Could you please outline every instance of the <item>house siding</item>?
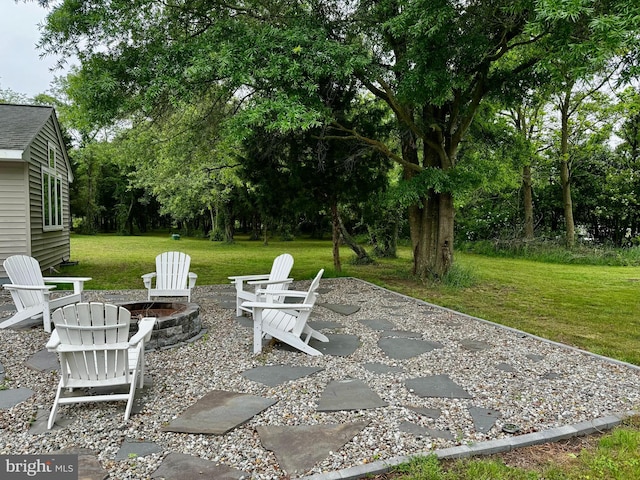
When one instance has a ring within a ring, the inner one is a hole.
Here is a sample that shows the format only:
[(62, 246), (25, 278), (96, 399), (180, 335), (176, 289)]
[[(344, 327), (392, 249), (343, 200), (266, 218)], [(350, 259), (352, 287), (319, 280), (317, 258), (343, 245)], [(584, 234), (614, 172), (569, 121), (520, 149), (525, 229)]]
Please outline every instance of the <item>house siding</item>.
[[(69, 174), (58, 139), (53, 117), (50, 117), (38, 135), (31, 144), (29, 148), (30, 159), (29, 164), (29, 199), (30, 207), (31, 255), (39, 261), (43, 270), (60, 264), (63, 260), (67, 260), (70, 256), (69, 227)], [(43, 204), (42, 167), (48, 166), (48, 148), (49, 142), (56, 146), (56, 172), (62, 176), (63, 220), (63, 226), (62, 230), (45, 231), (43, 225)]]
[(1, 264), (9, 256), (18, 253), (30, 255), (28, 223), (29, 216), (27, 186), (25, 181), (26, 163), (22, 162), (14, 162), (0, 161), (0, 204), (2, 208), (0, 212), (0, 257), (0, 277), (4, 277), (5, 271)]

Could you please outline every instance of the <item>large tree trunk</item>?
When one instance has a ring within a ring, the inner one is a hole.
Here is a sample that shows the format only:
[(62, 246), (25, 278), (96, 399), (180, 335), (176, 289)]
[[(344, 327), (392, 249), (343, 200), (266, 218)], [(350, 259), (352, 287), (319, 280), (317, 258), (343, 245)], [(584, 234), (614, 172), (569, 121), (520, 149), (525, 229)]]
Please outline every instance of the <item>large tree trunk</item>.
[(533, 201), (531, 165), (526, 165), (523, 168), (522, 179), (524, 210), (524, 239), (529, 240), (534, 239)]
[[(454, 239), (454, 210), (453, 195), (449, 192), (438, 192), (430, 190), (420, 201), (409, 207), (409, 223), (414, 256), (413, 274), (422, 279), (442, 279), (450, 269), (453, 263)], [(424, 160), (424, 166), (442, 168), (437, 153), (425, 147)], [(403, 145), (403, 153), (405, 160), (418, 157), (414, 145)], [(405, 170), (405, 178), (409, 179), (414, 175), (413, 171)], [(411, 152), (412, 148), (415, 153)]]
[(341, 272), (341, 265), (339, 248), (340, 238), (340, 232), (338, 212), (337, 208), (337, 204), (334, 200), (331, 203), (332, 231), (333, 255), (334, 268), (336, 272)]
[(354, 238), (350, 234), (345, 227), (340, 215), (337, 211), (337, 218), (341, 236), (345, 243), (353, 250), (356, 255), (356, 259), (355, 263), (359, 265), (368, 264), (372, 264), (373, 262), (372, 258), (370, 257), (365, 248), (358, 244)]
[(560, 175), (562, 190), (562, 194), (563, 208), (565, 220), (565, 240), (567, 248), (572, 248), (575, 244), (575, 226), (574, 222), (570, 182), (569, 151), (569, 113), (571, 94), (571, 89), (569, 88), (560, 104), (561, 120), (561, 134), (560, 157)]

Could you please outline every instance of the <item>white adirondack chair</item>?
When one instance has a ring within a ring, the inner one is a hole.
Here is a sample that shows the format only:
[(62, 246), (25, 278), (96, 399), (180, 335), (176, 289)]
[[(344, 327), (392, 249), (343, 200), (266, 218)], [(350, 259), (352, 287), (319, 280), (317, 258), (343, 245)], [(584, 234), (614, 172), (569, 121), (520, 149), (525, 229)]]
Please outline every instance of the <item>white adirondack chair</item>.
[(266, 298), (273, 302), (278, 302), (280, 297), (271, 295), (272, 292), (286, 290), (293, 279), (288, 277), (294, 263), (293, 257), (288, 252), (275, 257), (270, 274), (263, 274), (228, 277), (236, 288), (236, 315), (239, 316), (244, 312), (251, 313), (251, 309), (243, 306), (243, 302), (253, 302), (257, 300), (256, 295), (256, 290), (260, 289), (265, 290), (264, 294)]
[[(189, 303), (191, 300), (191, 293), (196, 284), (197, 274), (189, 271), (190, 265), (191, 257), (185, 253), (172, 251), (159, 254), (156, 258), (156, 272), (149, 273), (142, 276), (143, 281), (145, 286), (148, 290), (148, 300), (152, 300), (152, 297), (168, 297), (187, 296)], [(155, 277), (155, 287), (152, 285)]]
[[(4, 268), (12, 284), (3, 284), (4, 289), (8, 290), (11, 294), (17, 310), (16, 314), (0, 323), (0, 328), (6, 328), (28, 319), (42, 316), (45, 332), (51, 332), (51, 325), (50, 312), (55, 309), (68, 304), (80, 302), (85, 281), (89, 281), (92, 277), (43, 277), (39, 263), (35, 258), (23, 255), (15, 255), (7, 258), (3, 263)], [(53, 285), (46, 285), (46, 283), (61, 284), (73, 284), (73, 294), (50, 300), (50, 291), (57, 287)]]
[[(52, 428), (56, 418), (59, 405), (78, 403), (127, 400), (124, 422), (129, 418), (137, 385), (143, 387), (144, 377), (144, 343), (150, 338), (156, 318), (142, 318), (138, 324), (138, 332), (129, 340), (129, 327), (131, 315), (127, 309), (110, 304), (98, 303), (78, 303), (55, 310), (52, 315), (55, 328), (46, 346), (48, 350), (58, 354), (61, 368), (60, 380), (52, 409), (48, 421), (48, 429)], [(127, 393), (110, 393), (66, 397), (60, 396), (63, 389), (109, 387), (117, 387), (122, 385), (129, 386)]]
[[(265, 301), (259, 298), (254, 302), (245, 302), (242, 307), (252, 309), (254, 325), (254, 334), (253, 338), (254, 354), (259, 354), (262, 350), (262, 338), (269, 335), (310, 355), (323, 355), (320, 351), (308, 345), (311, 337), (323, 342), (329, 342), (327, 337), (307, 325), (307, 321), (317, 300), (317, 288), (324, 271), (322, 268), (312, 282), (308, 291), (285, 290), (278, 292), (273, 292), (285, 297), (284, 301), (276, 303)], [(302, 303), (286, 303), (286, 298), (296, 298), (299, 302), (302, 298)], [(262, 295), (260, 290), (258, 296)]]

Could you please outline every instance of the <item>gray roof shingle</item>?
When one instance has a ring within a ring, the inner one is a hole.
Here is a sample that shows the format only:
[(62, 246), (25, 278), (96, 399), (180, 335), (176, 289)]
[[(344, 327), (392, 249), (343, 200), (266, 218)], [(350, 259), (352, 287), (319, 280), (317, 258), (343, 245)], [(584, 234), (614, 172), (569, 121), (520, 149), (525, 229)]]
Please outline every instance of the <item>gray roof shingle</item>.
[(26, 105), (0, 104), (0, 150), (25, 150), (42, 128), (53, 112), (53, 107), (45, 106)]

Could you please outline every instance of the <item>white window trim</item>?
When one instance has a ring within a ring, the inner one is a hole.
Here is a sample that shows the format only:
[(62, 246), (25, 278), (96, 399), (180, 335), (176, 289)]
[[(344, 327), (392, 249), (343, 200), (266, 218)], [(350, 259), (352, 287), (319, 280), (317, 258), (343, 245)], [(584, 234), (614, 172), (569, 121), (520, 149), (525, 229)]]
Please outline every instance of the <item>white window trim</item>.
[[(64, 229), (64, 209), (62, 191), (62, 175), (58, 174), (55, 167), (57, 160), (57, 155), (55, 145), (49, 141), (47, 152), (47, 164), (42, 166), (41, 171), (42, 205), (42, 217), (43, 231), (59, 231)], [(53, 151), (53, 158), (54, 168), (50, 168), (50, 155)], [(49, 218), (49, 222), (47, 224), (47, 218)], [(47, 184), (45, 189), (45, 183)]]

